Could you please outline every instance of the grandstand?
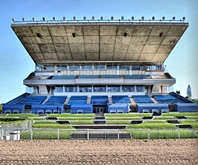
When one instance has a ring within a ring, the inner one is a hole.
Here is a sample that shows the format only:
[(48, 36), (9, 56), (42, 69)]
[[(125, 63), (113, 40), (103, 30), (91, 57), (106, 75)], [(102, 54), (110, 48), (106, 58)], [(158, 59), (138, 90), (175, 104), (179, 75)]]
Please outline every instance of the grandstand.
[(177, 81), (165, 70), (164, 63), (171, 52), (188, 27), (188, 23), (176, 20), (172, 21), (168, 20), (158, 21), (144, 20), (140, 21), (136, 20), (88, 20), (63, 20), (59, 21), (51, 20), (21, 22), (19, 21), (14, 21), (11, 27), (25, 48), (35, 64), (35, 70), (23, 80), (25, 85), (33, 89), (33, 94), (25, 93), (3, 105), (3, 113), (127, 113), (131, 111), (131, 107), (135, 107), (136, 112), (168, 112), (170, 105), (178, 112), (197, 111), (197, 104), (194, 103), (174, 93), (167, 93), (167, 87), (172, 86)]

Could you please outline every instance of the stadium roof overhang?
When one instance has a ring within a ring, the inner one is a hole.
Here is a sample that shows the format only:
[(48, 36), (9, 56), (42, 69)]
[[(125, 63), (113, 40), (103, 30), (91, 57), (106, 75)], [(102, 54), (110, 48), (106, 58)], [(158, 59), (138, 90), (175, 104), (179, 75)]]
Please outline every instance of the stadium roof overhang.
[(76, 23), (38, 23), (12, 24), (11, 27), (33, 60), (37, 64), (47, 64), (85, 62), (118, 62), (159, 63), (163, 63), (169, 55), (187, 28), (189, 23), (153, 22), (91, 22)]

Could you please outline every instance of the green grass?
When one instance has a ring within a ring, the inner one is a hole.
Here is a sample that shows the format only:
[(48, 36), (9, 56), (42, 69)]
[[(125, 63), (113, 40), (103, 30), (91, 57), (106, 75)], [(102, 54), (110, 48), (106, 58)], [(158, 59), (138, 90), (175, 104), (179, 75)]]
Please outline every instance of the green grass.
[(173, 116), (156, 116), (152, 119), (155, 120), (172, 120), (177, 119)]
[(140, 117), (106, 117), (106, 120), (142, 120), (142, 118)]
[(146, 117), (151, 116), (153, 115), (150, 113), (128, 113), (126, 114), (104, 114), (106, 118), (107, 117), (141, 117), (148, 116)]
[(9, 114), (5, 117), (17, 117), (24, 118), (33, 117), (37, 117), (39, 115), (33, 114)]
[(81, 124), (82, 125), (89, 125), (94, 124), (93, 121), (94, 120), (87, 120), (89, 121), (83, 120), (75, 120), (71, 121), (71, 124), (76, 125), (80, 124), (79, 125)]
[(64, 124), (52, 123), (54, 124), (50, 123), (43, 123), (45, 124), (41, 123), (40, 124), (38, 123), (34, 123), (33, 125), (32, 123), (32, 128), (59, 128), (70, 129), (74, 128), (70, 125), (68, 124)]
[(47, 116), (56, 117), (95, 117), (95, 114), (50, 114)]
[[(150, 139), (178, 139), (178, 133), (179, 133), (178, 129), (168, 130), (158, 129), (160, 130), (150, 130), (150, 135)], [(131, 133), (132, 134), (132, 138), (135, 139), (148, 139), (148, 132), (149, 130), (128, 130), (130, 129), (126, 130), (126, 131)], [(181, 130), (180, 128), (180, 138), (198, 138), (198, 134), (190, 130)]]
[(32, 120), (46, 120), (46, 118), (42, 117), (30, 117), (27, 119)]
[(58, 117), (58, 120), (94, 120), (94, 117)]
[(106, 123), (109, 124), (122, 124), (126, 125), (130, 124), (130, 121), (126, 120), (107, 120)]
[(163, 113), (162, 116), (197, 116), (198, 118), (198, 112), (171, 112), (167, 113)]
[[(53, 130), (55, 129), (51, 130), (50, 129), (48, 130), (33, 130), (33, 139), (44, 140), (57, 140), (58, 138), (58, 130)], [(76, 131), (74, 130), (59, 130), (59, 139), (70, 139), (70, 135)], [(29, 131), (22, 131), (20, 134), (20, 139), (24, 140), (26, 139), (30, 139), (31, 137), (31, 132)]]
[(145, 129), (172, 129), (177, 128), (174, 124), (170, 124), (164, 121), (151, 120), (149, 121), (145, 121), (141, 124), (132, 124), (127, 126), (127, 129), (133, 128), (140, 129), (138, 128)]
[(197, 119), (198, 121), (198, 116), (185, 116), (189, 119)]
[(180, 120), (180, 122), (179, 120), (180, 124), (187, 124), (191, 125), (194, 129), (198, 129), (198, 121), (194, 120)]

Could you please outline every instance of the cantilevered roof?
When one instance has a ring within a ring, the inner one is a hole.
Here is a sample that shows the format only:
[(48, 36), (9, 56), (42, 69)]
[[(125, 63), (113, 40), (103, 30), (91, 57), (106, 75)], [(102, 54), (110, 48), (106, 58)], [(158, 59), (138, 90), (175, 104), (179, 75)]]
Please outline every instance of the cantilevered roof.
[(63, 63), (74, 62), (109, 62), (113, 61), (118, 62), (163, 63), (169, 55), (187, 28), (189, 23), (153, 22), (91, 22), (78, 23), (38, 23), (16, 24), (12, 24), (11, 26), (17, 36), (33, 60), (37, 64)]

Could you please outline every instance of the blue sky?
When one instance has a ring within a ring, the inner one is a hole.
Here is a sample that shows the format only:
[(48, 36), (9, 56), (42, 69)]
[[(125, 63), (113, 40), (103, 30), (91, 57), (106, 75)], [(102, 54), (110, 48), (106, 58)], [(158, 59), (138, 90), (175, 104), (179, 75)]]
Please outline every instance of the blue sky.
[(69, 19), (72, 19), (74, 15), (78, 19), (82, 19), (85, 15), (89, 20), (93, 15), (97, 19), (102, 16), (107, 19), (113, 16), (118, 19), (122, 16), (129, 19), (132, 16), (139, 19), (143, 16), (147, 19), (151, 19), (152, 16), (159, 20), (164, 16), (168, 19), (171, 19), (174, 15), (177, 19), (181, 19), (184, 15), (186, 18), (186, 22), (189, 22), (189, 27), (171, 53), (165, 63), (169, 72), (177, 81), (174, 86), (174, 90), (180, 90), (182, 95), (186, 96), (186, 90), (189, 83), (192, 90), (192, 98), (198, 98), (198, 29), (198, 9), (197, 11), (198, 4), (198, 0), (122, 0), (70, 0), (0, 0), (0, 76), (0, 103), (4, 103), (25, 92), (26, 88), (23, 84), (23, 80), (28, 76), (30, 72), (34, 71), (34, 63), (10, 27), (13, 18), (20, 21), (23, 16), (27, 20), (31, 20), (33, 16), (37, 20), (41, 20), (43, 16), (47, 19), (52, 19), (55, 15), (56, 19), (60, 19), (64, 16)]

